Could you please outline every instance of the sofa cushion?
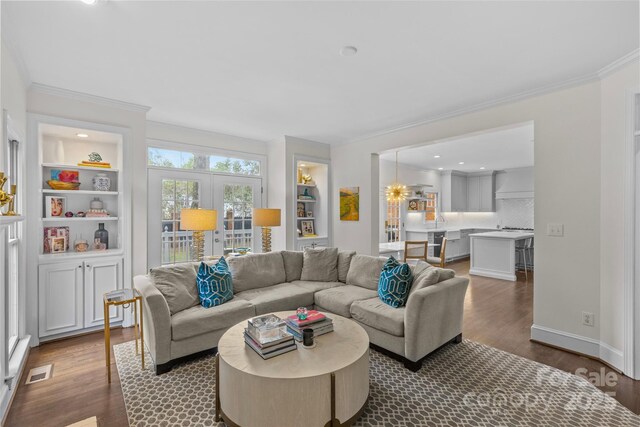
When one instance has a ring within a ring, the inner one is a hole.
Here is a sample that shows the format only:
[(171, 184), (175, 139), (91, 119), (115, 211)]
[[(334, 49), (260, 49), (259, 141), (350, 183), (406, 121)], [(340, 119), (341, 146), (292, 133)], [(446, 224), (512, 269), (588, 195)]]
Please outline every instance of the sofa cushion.
[(434, 267), (430, 267), (423, 271), (418, 277), (414, 279), (413, 283), (410, 289), (409, 296), (418, 290), (438, 283), (440, 275), (439, 271), (440, 269)]
[(257, 315), (278, 311), (293, 310), (303, 306), (308, 307), (312, 306), (314, 302), (314, 292), (304, 288), (290, 283), (283, 283), (277, 285), (256, 289), (244, 291), (237, 294), (236, 297), (244, 299), (250, 302), (255, 308)]
[(428, 269), (433, 268), (432, 265), (426, 262), (421, 260), (417, 260), (416, 264), (410, 264), (410, 266), (412, 270), (414, 278), (414, 282), (419, 279), (420, 275)]
[(371, 298), (371, 299), (355, 301), (350, 308), (351, 317), (356, 320), (366, 325), (371, 327), (398, 337), (404, 336), (404, 319), (405, 307), (394, 308), (384, 303), (378, 298)]
[(305, 248), (303, 255), (303, 265), (300, 280), (309, 281), (319, 281), (334, 282), (338, 280), (338, 248), (323, 248), (319, 249)]
[(163, 295), (167, 303), (171, 315), (200, 304), (196, 279), (196, 271), (191, 263), (183, 263), (164, 267), (152, 268), (149, 275), (155, 286)]
[(255, 316), (255, 309), (252, 304), (245, 300), (238, 298), (235, 298), (222, 305), (210, 308), (205, 308), (199, 305), (180, 312), (171, 317), (172, 340), (176, 341), (196, 336), (217, 330), (226, 329), (238, 323), (251, 317)]
[(299, 251), (283, 251), (281, 252), (283, 259), (284, 265), (286, 278), (286, 282), (292, 282), (296, 280), (300, 280), (303, 264), (303, 252)]
[(346, 280), (346, 284), (362, 287), (372, 290), (377, 291), (378, 284), (381, 270), (386, 260), (385, 258), (376, 257), (365, 255), (361, 255), (357, 254), (352, 257)]
[(394, 257), (390, 257), (384, 265), (380, 277), (378, 287), (378, 296), (382, 302), (394, 308), (405, 306), (413, 280), (412, 271), (408, 264), (399, 262)]
[(309, 281), (305, 281), (297, 280), (291, 283), (297, 286), (299, 286), (314, 293), (326, 289), (328, 289), (339, 286), (344, 286), (344, 283), (340, 282), (329, 282)]
[(200, 264), (197, 275), (197, 281), (200, 303), (203, 307), (208, 308), (220, 305), (232, 299), (233, 295), (232, 277), (224, 257), (221, 257), (219, 261), (214, 265), (210, 266), (203, 262)]
[(436, 266), (440, 266), (441, 262), (441, 259), (438, 257), (432, 257), (428, 256), (427, 258), (427, 262), (432, 265)]
[(253, 254), (230, 258), (228, 263), (232, 274), (234, 290), (237, 293), (248, 290), (270, 286), (286, 282), (286, 277), (283, 258), (280, 252), (271, 252), (269, 253)]
[(351, 317), (350, 310), (351, 304), (355, 301), (369, 299), (377, 296), (376, 291), (357, 286), (347, 285), (332, 288), (316, 292), (315, 297), (315, 303), (318, 308), (327, 310), (334, 313), (347, 318)]
[(337, 267), (338, 271), (338, 281), (345, 283), (350, 266), (351, 260), (356, 253), (355, 251), (338, 251), (338, 263)]
[(439, 277), (438, 282), (440, 282), (451, 279), (455, 277), (455, 271), (451, 269), (444, 269), (436, 267), (438, 269), (439, 273)]

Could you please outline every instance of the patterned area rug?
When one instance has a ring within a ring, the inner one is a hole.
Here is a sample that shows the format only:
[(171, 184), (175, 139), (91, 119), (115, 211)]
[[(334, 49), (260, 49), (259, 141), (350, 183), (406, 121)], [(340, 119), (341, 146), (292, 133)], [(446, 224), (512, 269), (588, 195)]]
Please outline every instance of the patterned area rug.
[[(447, 346), (429, 357), (419, 372), (412, 373), (399, 362), (373, 350), (370, 359), (370, 401), (357, 426), (392, 426), (397, 427), (443, 426), (640, 426), (640, 418), (582, 378), (466, 339), (462, 344)], [(215, 364), (212, 355), (174, 367), (169, 373), (157, 376), (149, 363), (143, 372), (132, 341), (114, 347), (118, 372), (120, 376), (130, 426), (209, 426), (224, 427), (224, 423), (214, 423)]]

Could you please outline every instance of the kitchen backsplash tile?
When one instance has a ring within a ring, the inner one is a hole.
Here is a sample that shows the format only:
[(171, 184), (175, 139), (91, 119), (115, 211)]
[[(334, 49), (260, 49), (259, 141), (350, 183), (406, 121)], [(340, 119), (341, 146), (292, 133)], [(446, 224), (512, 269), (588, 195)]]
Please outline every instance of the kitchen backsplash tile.
[[(488, 228), (508, 227), (534, 228), (534, 198), (528, 198), (526, 199), (506, 199), (496, 200), (496, 213), (490, 213), (473, 212), (465, 213), (443, 213), (442, 215), (446, 222), (441, 225), (449, 227), (479, 226)], [(410, 221), (413, 228), (418, 228), (415, 221)], [(423, 225), (419, 228), (424, 228), (427, 226)], [(408, 224), (405, 225), (409, 228)]]

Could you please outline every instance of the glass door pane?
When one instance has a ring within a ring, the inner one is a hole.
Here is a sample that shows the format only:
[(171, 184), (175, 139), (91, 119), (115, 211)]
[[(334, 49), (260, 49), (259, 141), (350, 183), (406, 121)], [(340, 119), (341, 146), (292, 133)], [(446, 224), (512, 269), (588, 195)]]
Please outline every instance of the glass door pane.
[(253, 178), (240, 178), (216, 176), (214, 180), (214, 207), (218, 210), (219, 226), (214, 243), (214, 255), (226, 255), (230, 253), (236, 253), (246, 250), (255, 252), (261, 246), (255, 242), (261, 237), (254, 235), (252, 213), (253, 207), (261, 207), (261, 180)]

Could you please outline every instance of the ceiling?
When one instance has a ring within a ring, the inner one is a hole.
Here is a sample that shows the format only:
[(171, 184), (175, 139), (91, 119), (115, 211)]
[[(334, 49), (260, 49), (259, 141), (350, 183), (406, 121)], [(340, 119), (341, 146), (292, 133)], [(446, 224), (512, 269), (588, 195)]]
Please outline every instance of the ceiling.
[[(45, 136), (51, 138), (80, 141), (85, 142), (116, 143), (122, 142), (122, 135), (114, 133), (65, 126), (49, 124), (40, 124), (40, 132)], [(81, 138), (76, 135), (80, 133), (88, 135), (88, 138)]]
[[(2, 1), (2, 36), (34, 82), (152, 107), (148, 119), (267, 141), (287, 135), (331, 143), (339, 143), (468, 107), (588, 75), (638, 48), (638, 2), (553, 1), (513, 2), (257, 2), (101, 1), (92, 7), (77, 1)], [(349, 44), (358, 48), (356, 56), (340, 56), (339, 50)]]
[[(468, 136), (408, 149), (398, 151), (398, 162), (421, 169), (429, 169), (458, 170), (468, 172), (480, 172), (482, 166), (487, 170), (502, 170), (507, 169), (534, 166), (534, 128), (532, 123), (526, 125)], [(395, 152), (388, 152), (380, 155), (380, 159), (395, 161)], [(459, 162), (465, 162), (461, 166)], [(440, 158), (435, 158), (436, 154)]]

